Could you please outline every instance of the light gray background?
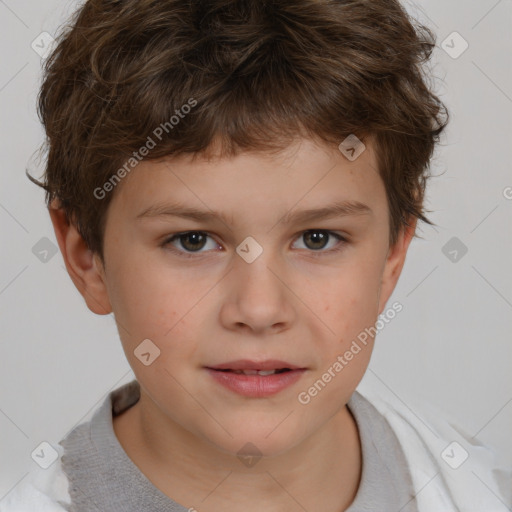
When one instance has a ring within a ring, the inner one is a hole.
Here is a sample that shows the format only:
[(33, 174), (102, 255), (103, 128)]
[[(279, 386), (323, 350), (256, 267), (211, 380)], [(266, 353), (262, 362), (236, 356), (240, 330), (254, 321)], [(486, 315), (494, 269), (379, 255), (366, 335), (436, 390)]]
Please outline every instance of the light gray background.
[[(496, 449), (504, 459), (512, 459), (512, 337), (512, 239), (511, 235), (512, 203), (512, 174), (510, 169), (512, 122), (512, 0), (481, 0), (477, 2), (431, 0), (406, 4), (411, 13), (435, 30), (438, 40), (433, 66), (436, 88), (452, 112), (451, 123), (433, 164), (434, 174), (445, 174), (430, 181), (427, 207), (435, 212), (429, 216), (438, 226), (435, 230), (421, 223), (419, 232), (425, 240), (413, 240), (402, 275), (388, 306), (397, 300), (405, 309), (380, 333), (368, 376), (399, 397), (414, 412), (423, 399), (436, 404), (470, 433)], [(44, 138), (36, 113), (35, 100), (40, 81), (41, 59), (30, 45), (43, 30), (55, 35), (57, 28), (78, 5), (76, 1), (28, 1), (0, 0), (0, 84), (1, 148), (0, 224), (2, 232), (0, 279), (1, 362), (0, 387), (0, 499), (22, 480), (35, 464), (29, 455), (42, 440), (57, 443), (72, 427), (86, 419), (110, 390), (132, 379), (112, 316), (98, 316), (90, 312), (67, 274), (60, 252), (43, 264), (31, 250), (43, 236), (57, 244), (43, 198), (43, 191), (28, 181), (24, 173), (29, 160)], [(444, 51), (440, 44), (455, 30), (469, 43), (469, 48), (455, 60)], [(441, 249), (454, 236), (465, 244), (469, 250), (458, 262), (451, 262)], [(32, 175), (40, 177), (40, 170), (32, 167)]]

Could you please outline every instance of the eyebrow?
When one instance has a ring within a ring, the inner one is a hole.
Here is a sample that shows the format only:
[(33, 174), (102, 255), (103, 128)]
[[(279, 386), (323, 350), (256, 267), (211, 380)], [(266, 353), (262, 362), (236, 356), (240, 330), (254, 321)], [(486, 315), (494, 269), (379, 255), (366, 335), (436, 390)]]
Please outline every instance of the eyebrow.
[[(303, 223), (309, 221), (338, 217), (364, 215), (371, 215), (373, 212), (369, 206), (358, 201), (342, 201), (327, 205), (321, 208), (303, 210), (293, 213), (293, 209), (288, 212), (279, 220), (279, 224)], [(157, 203), (145, 209), (136, 216), (137, 220), (148, 218), (164, 217), (168, 216), (177, 217), (199, 221), (206, 221), (219, 220), (226, 224), (233, 222), (224, 214), (219, 212), (199, 210), (199, 209), (178, 204), (166, 203)]]

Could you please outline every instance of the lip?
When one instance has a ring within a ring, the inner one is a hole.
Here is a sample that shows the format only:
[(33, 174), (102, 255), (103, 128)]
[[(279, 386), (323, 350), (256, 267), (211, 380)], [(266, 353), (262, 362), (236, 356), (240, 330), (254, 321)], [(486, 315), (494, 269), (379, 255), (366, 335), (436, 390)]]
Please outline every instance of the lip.
[(287, 362), (279, 360), (265, 360), (261, 361), (243, 360), (236, 360), (229, 362), (207, 367), (207, 368), (215, 370), (274, 370), (286, 368), (293, 370), (305, 369)]
[[(302, 376), (306, 372), (306, 368), (301, 368), (286, 362), (275, 360), (268, 360), (259, 362), (244, 360), (240, 360), (205, 368), (208, 372), (214, 381), (233, 392), (246, 397), (255, 398), (262, 398), (274, 395), (288, 388), (297, 382)], [(289, 368), (289, 371), (270, 375), (249, 375), (239, 374), (221, 370), (274, 370), (283, 368)]]

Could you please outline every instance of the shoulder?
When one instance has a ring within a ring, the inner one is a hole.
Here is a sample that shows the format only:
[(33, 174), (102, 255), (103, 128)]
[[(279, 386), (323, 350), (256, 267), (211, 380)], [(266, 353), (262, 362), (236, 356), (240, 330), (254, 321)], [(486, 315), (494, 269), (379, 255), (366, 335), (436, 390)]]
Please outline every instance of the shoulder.
[[(96, 468), (98, 451), (105, 457), (117, 443), (112, 428), (112, 415), (121, 413), (139, 400), (140, 387), (135, 379), (108, 393), (101, 404), (91, 414), (91, 419), (76, 426), (57, 444), (49, 443), (56, 453), (56, 460), (46, 469), (36, 466), (28, 473), (15, 486), (0, 502), (0, 512), (76, 512), (75, 499), (79, 496), (84, 496), (83, 489), (77, 487), (77, 476), (82, 477), (87, 476), (87, 468)], [(93, 437), (106, 450), (100, 451), (93, 441)], [(78, 478), (81, 486), (82, 481)]]
[(468, 434), (453, 422), (449, 422), (443, 413), (431, 404), (418, 402), (412, 408), (393, 395), (373, 386), (364, 385), (357, 389), (359, 394), (372, 405), (387, 421), (397, 438), (406, 456), (418, 501), (419, 510), (436, 510), (474, 512), (506, 512), (510, 510), (512, 495), (512, 467), (506, 467), (501, 464), (493, 451)]
[(61, 457), (63, 450), (60, 445), (51, 445), (60, 455), (48, 469), (37, 468), (27, 474), (4, 498), (0, 503), (0, 512), (61, 512), (70, 511), (70, 497), (68, 491), (68, 480), (62, 469), (61, 461)]

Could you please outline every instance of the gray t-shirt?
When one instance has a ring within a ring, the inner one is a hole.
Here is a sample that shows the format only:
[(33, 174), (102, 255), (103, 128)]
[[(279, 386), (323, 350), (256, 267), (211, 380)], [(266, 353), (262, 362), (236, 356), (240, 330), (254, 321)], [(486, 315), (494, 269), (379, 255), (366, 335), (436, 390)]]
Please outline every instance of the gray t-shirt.
[[(177, 503), (163, 493), (151, 483), (126, 454), (114, 432), (112, 418), (135, 404), (141, 395), (138, 381), (134, 380), (111, 392), (90, 420), (76, 427), (60, 443), (64, 448), (62, 467), (68, 478), (72, 504), (66, 509), (70, 512), (187, 512), (189, 509)], [(347, 405), (357, 423), (362, 445), (362, 478), (355, 500), (346, 512), (418, 512), (410, 475), (406, 460), (398, 441), (385, 418), (359, 393), (355, 392)]]

